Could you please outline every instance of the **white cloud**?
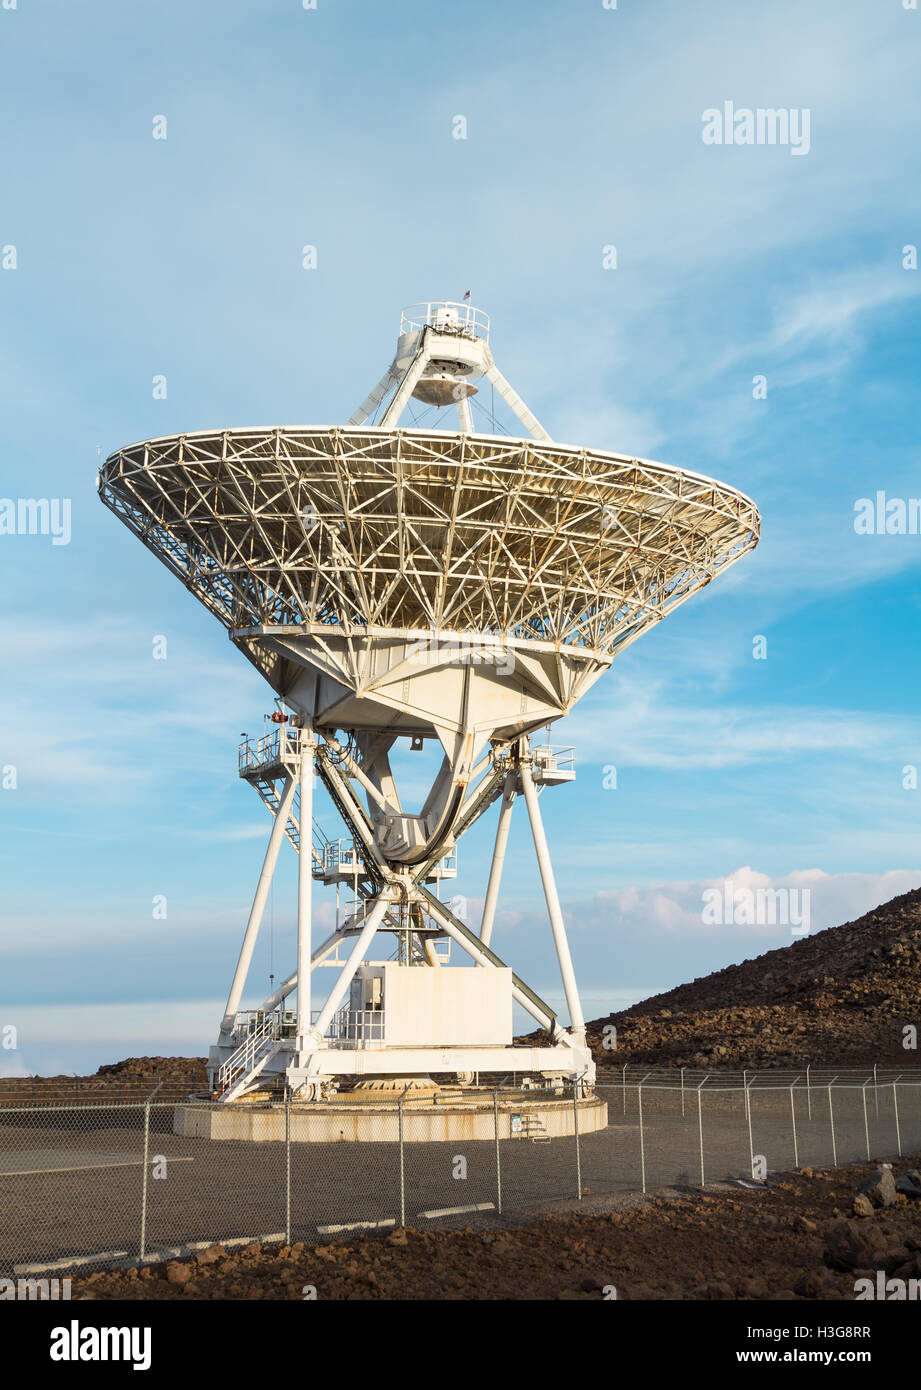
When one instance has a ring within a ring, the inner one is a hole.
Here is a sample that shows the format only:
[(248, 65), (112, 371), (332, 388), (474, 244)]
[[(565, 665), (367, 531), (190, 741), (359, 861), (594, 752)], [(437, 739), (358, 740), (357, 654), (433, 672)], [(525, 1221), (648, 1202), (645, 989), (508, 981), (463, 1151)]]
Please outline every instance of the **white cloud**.
[[(793, 927), (804, 923), (812, 933), (852, 921), (899, 894), (921, 887), (921, 869), (902, 869), (876, 873), (829, 873), (816, 868), (772, 876), (745, 864), (722, 877), (665, 882), (599, 891), (590, 896), (567, 895), (562, 904), (578, 981), (585, 986), (585, 1015), (598, 1017), (724, 967), (793, 943)], [(493, 946), (501, 957), (521, 969), (521, 956), (528, 952), (526, 979), (551, 1005), (560, 1003), (560, 981), (545, 912), (538, 906), (498, 911)], [(727, 882), (738, 911), (728, 920), (707, 920), (704, 910), (714, 892), (717, 903), (724, 903)], [(749, 900), (754, 904), (755, 922), (745, 921), (745, 891), (772, 895)], [(467, 907), (472, 924), (478, 923), (483, 903), (470, 899)]]
[[(761, 370), (770, 372), (773, 385), (793, 386), (821, 375), (834, 373), (848, 366), (864, 345), (860, 320), (887, 307), (914, 298), (921, 292), (918, 276), (905, 273), (895, 258), (890, 264), (868, 267), (859, 265), (818, 279), (814, 272), (805, 288), (794, 285), (774, 294), (773, 324), (765, 334), (735, 344), (719, 357), (711, 369), (719, 375), (741, 361), (758, 363)], [(805, 358), (809, 360), (779, 373), (774, 364)]]
[[(138, 785), (175, 775), (177, 769), (215, 772), (230, 765), (234, 754), (224, 741), (226, 722), (253, 708), (253, 692), (260, 682), (241, 657), (215, 661), (187, 638), (172, 642), (165, 662), (152, 659), (152, 634), (141, 621), (103, 614), (78, 626), (59, 619), (9, 618), (0, 623), (0, 648), (18, 679), (0, 692), (0, 727), (3, 731), (3, 760), (17, 766), (19, 795), (29, 797), (66, 788), (79, 788), (87, 797), (103, 795), (107, 801), (136, 798)], [(271, 691), (263, 685), (265, 705), (271, 705)]]
[(596, 933), (643, 933), (661, 937), (680, 934), (686, 938), (722, 936), (744, 955), (752, 948), (760, 952), (784, 944), (782, 924), (763, 922), (750, 925), (731, 921), (710, 923), (704, 920), (705, 891), (715, 889), (722, 893), (728, 882), (732, 893), (782, 890), (809, 891), (811, 906), (811, 930), (815, 932), (853, 920), (894, 897), (921, 886), (921, 869), (899, 869), (876, 874), (829, 874), (820, 869), (798, 870), (776, 878), (745, 865), (724, 877), (659, 885), (643, 889), (601, 890), (588, 902), (568, 906), (567, 917), (573, 931)]
[(615, 671), (606, 678), (605, 708), (616, 713), (616, 719), (600, 720), (591, 700), (553, 728), (554, 743), (574, 743), (579, 761), (678, 770), (712, 769), (785, 762), (807, 756), (841, 753), (860, 759), (897, 762), (917, 740), (916, 723), (909, 717), (830, 708), (789, 705), (737, 706), (723, 702), (676, 703), (664, 691), (662, 682), (653, 678), (622, 677)]

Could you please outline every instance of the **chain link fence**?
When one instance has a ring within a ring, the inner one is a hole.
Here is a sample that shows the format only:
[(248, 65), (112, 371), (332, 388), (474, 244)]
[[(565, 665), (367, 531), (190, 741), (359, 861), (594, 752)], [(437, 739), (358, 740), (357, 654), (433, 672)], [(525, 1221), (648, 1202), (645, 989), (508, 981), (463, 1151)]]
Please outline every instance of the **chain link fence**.
[(303, 1139), (304, 1110), (295, 1104), (252, 1105), (253, 1139), (203, 1137), (188, 1120), (212, 1111), (208, 1129), (228, 1113), (224, 1106), (150, 1098), (143, 1103), (0, 1106), (0, 1274), (27, 1274), (169, 1258), (217, 1243), (236, 1248), (256, 1240), (315, 1243), (373, 1229), (485, 1224), (555, 1201), (669, 1187), (696, 1189), (715, 1182), (759, 1183), (791, 1170), (921, 1152), (921, 1073), (887, 1072), (771, 1075), (683, 1076), (683, 1084), (620, 1072), (595, 1090), (607, 1107), (607, 1124), (591, 1130), (572, 1090), (572, 1133), (550, 1137), (533, 1113), (541, 1092), (481, 1091), (472, 1138), (419, 1140), (412, 1114), (432, 1099), (407, 1097), (397, 1105), (370, 1104), (362, 1117), (363, 1141)]
[(185, 1075), (145, 1076), (126, 1074), (115, 1076), (68, 1076), (46, 1077), (31, 1075), (0, 1078), (0, 1107), (56, 1106), (143, 1103), (155, 1093), (161, 1101), (183, 1101), (206, 1085), (206, 1074), (203, 1068), (199, 1073)]

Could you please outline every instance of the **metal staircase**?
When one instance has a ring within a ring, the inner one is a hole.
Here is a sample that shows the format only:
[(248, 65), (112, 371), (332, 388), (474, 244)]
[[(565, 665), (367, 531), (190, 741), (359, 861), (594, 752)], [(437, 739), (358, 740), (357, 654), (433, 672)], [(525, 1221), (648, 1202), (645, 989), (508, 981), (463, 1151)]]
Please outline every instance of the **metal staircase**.
[(277, 1020), (275, 1014), (268, 1014), (262, 1024), (250, 1031), (226, 1062), (220, 1066), (217, 1076), (217, 1088), (221, 1101), (236, 1100), (260, 1073), (278, 1049)]
[[(365, 896), (373, 896), (380, 876), (376, 866), (364, 846), (364, 839), (351, 807), (340, 792), (339, 783), (340, 775), (328, 748), (322, 745), (317, 747), (315, 764), (317, 773), (351, 836), (357, 852), (363, 861), (365, 874), (369, 877), (369, 888)], [(370, 824), (365, 817), (363, 829), (366, 835), (372, 830)]]
[[(246, 778), (256, 790), (274, 817), (277, 815), (282, 797), (282, 786), (266, 775), (251, 775)], [(324, 855), (327, 839), (317, 822), (313, 819), (312, 830), (312, 860), (314, 877), (323, 877)], [(294, 800), (285, 826), (285, 836), (297, 852), (300, 847), (300, 793), (298, 788), (295, 792)]]

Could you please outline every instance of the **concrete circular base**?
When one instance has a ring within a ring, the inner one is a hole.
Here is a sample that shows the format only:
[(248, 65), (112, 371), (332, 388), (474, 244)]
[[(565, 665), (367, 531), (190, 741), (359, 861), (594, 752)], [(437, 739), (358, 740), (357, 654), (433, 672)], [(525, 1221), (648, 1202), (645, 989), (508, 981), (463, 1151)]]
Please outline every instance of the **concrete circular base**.
[[(572, 1098), (531, 1097), (499, 1098), (497, 1116), (492, 1091), (474, 1089), (460, 1096), (407, 1098), (403, 1105), (403, 1142), (421, 1142), (495, 1140), (497, 1118), (499, 1139), (547, 1140), (575, 1134), (576, 1116)], [(367, 1092), (353, 1097), (337, 1096), (336, 1101), (290, 1105), (290, 1139), (295, 1142), (398, 1142), (400, 1135), (399, 1106), (392, 1100), (371, 1099)], [(277, 1103), (245, 1103), (177, 1105), (174, 1117), (174, 1132), (189, 1137), (261, 1142), (284, 1141), (286, 1129), (285, 1105)], [(594, 1096), (577, 1102), (579, 1134), (593, 1132), (607, 1126), (607, 1103)]]

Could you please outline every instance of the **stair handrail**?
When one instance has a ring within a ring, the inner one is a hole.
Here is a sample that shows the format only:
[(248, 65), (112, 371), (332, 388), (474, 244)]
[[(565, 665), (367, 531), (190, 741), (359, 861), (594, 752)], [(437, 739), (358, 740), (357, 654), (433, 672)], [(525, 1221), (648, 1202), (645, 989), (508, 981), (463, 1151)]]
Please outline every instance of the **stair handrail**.
[(221, 1093), (225, 1094), (234, 1085), (235, 1073), (250, 1071), (255, 1063), (257, 1048), (268, 1038), (274, 1040), (276, 1021), (274, 1013), (269, 1013), (262, 1024), (248, 1033), (232, 1054), (220, 1067), (218, 1073), (218, 1080), (221, 1085)]

